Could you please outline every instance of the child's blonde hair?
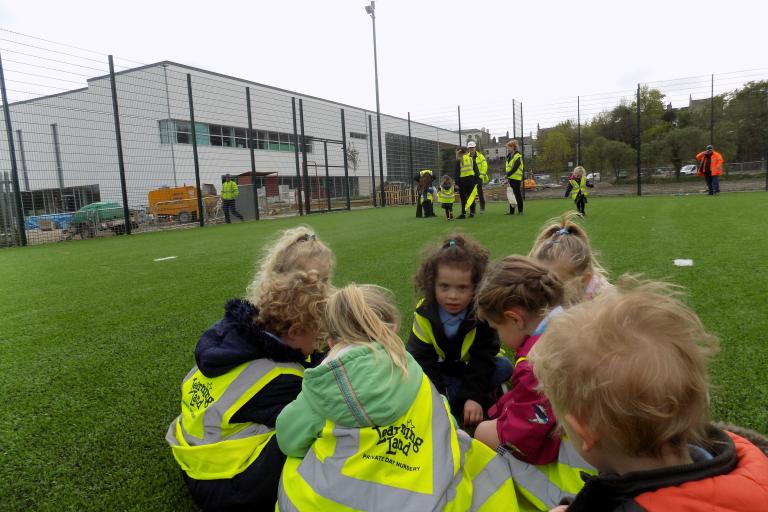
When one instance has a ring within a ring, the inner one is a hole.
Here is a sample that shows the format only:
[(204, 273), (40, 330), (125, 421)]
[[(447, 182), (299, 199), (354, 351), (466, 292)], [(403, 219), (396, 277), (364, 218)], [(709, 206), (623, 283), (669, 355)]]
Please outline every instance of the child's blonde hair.
[(578, 214), (571, 212), (563, 215), (560, 219), (550, 221), (540, 232), (533, 244), (528, 256), (544, 263), (559, 266), (559, 270), (567, 272), (567, 275), (559, 275), (565, 287), (565, 305), (577, 304), (583, 300), (584, 284), (581, 277), (588, 272), (594, 275), (605, 277), (606, 272), (597, 259), (585, 230), (573, 220)]
[(709, 419), (707, 361), (717, 347), (717, 339), (706, 331), (697, 315), (680, 301), (680, 288), (664, 283), (644, 282), (625, 276), (615, 290), (574, 307), (552, 320), (546, 331), (529, 355), (541, 390), (550, 400), (557, 414), (572, 414), (598, 432), (606, 446), (626, 455), (657, 457), (671, 449), (680, 455), (689, 443), (703, 443)]
[(581, 177), (585, 175), (586, 171), (586, 169), (582, 166), (579, 166), (575, 167), (572, 173), (573, 176), (577, 177)]
[(254, 321), (259, 325), (272, 332), (281, 336), (285, 335), (293, 324), (298, 323), (306, 331), (320, 333), (325, 304), (331, 286), (323, 279), (316, 270), (285, 273), (274, 274), (261, 283), (261, 293), (258, 300), (255, 304), (257, 311)]
[(544, 314), (548, 310), (561, 304), (563, 299), (563, 286), (556, 274), (533, 260), (523, 256), (512, 255), (492, 264), (487, 271), (476, 293), (477, 315), (479, 319), (496, 323), (502, 321), (505, 312), (513, 307), (519, 307), (526, 311), (539, 315)]
[[(304, 267), (309, 260), (315, 259), (323, 263), (327, 262), (330, 274), (334, 263), (333, 253), (317, 236), (313, 230), (307, 226), (299, 226), (284, 231), (278, 239), (266, 248), (255, 277), (246, 290), (246, 298), (255, 305), (259, 300), (263, 283), (275, 274), (291, 272), (297, 270), (310, 270)], [(328, 280), (330, 276), (319, 276)]]
[(404, 345), (397, 333), (400, 325), (400, 315), (394, 303), (392, 293), (387, 289), (374, 285), (357, 285), (352, 283), (332, 293), (327, 302), (324, 322), (328, 335), (334, 342), (328, 357), (333, 357), (343, 346), (358, 345), (371, 347), (373, 342), (381, 345), (397, 367), (402, 371), (403, 375), (407, 375), (408, 364)]

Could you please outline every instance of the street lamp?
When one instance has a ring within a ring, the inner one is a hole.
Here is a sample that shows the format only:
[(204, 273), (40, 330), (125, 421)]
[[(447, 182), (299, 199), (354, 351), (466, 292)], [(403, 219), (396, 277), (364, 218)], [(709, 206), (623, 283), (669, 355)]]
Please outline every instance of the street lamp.
[(385, 201), (384, 181), (383, 170), (383, 160), (381, 134), (380, 104), (379, 99), (378, 73), (376, 37), (375, 22), (375, 1), (371, 0), (369, 5), (365, 6), (365, 10), (372, 20), (375, 75), (376, 109), (378, 140), (378, 151), (380, 171), (380, 190), (381, 198), (380, 203), (382, 207), (386, 206)]

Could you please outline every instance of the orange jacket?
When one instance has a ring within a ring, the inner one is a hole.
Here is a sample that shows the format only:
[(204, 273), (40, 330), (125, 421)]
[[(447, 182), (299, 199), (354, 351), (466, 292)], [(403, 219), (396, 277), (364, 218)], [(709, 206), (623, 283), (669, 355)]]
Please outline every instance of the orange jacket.
[[(713, 150), (711, 160), (711, 174), (714, 176), (718, 176), (722, 174), (723, 156), (719, 153)], [(696, 159), (700, 161), (698, 171), (698, 175), (704, 175), (704, 157), (706, 153), (705, 151), (697, 154)]]
[(738, 463), (729, 473), (694, 481), (690, 481), (676, 486), (665, 487), (653, 492), (644, 493), (637, 496), (634, 501), (647, 511), (682, 511), (707, 510), (727, 512), (765, 510), (768, 503), (768, 457), (758, 448), (745, 439), (727, 431), (735, 446)]

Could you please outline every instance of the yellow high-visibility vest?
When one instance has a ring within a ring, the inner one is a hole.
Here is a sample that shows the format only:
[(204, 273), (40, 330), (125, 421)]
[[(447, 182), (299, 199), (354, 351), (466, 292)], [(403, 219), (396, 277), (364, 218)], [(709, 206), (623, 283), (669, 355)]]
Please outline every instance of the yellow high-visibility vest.
[(222, 187), (221, 197), (225, 200), (235, 199), (239, 194), (239, 190), (237, 184), (232, 180), (228, 181), (225, 181)]
[(585, 484), (581, 477), (582, 472), (592, 475), (597, 474), (597, 470), (582, 458), (567, 438), (562, 438), (557, 461), (548, 464), (534, 465), (519, 460), (507, 451), (502, 453), (502, 457), (507, 463), (508, 467), (507, 472), (512, 476), (518, 500), (519, 510), (527, 512), (540, 511), (548, 511), (558, 505), (563, 498), (575, 496)]
[(438, 202), (446, 204), (453, 204), (455, 201), (455, 187), (451, 186), (448, 190), (441, 187), (438, 190)]
[[(510, 160), (506, 162), (506, 175), (507, 179), (511, 179), (519, 181), (523, 179), (524, 166), (524, 162), (520, 153), (516, 151)], [(521, 162), (518, 168), (513, 174), (512, 169), (517, 161)]]
[[(417, 312), (414, 312), (414, 322), (412, 328), (413, 334), (422, 342), (432, 345), (438, 356), (438, 361), (445, 361), (445, 354), (443, 350), (437, 342), (433, 331), (431, 321)], [(460, 360), (466, 362), (470, 359), (469, 351), (475, 339), (477, 328), (473, 327), (464, 337), (461, 343)], [(423, 304), (424, 300), (422, 298), (417, 304), (417, 309)]]
[(489, 448), (455, 428), (446, 403), (425, 374), (415, 400), (406, 413), (390, 425), (351, 428), (339, 426), (328, 420), (304, 459), (287, 458), (278, 489), (278, 510), (291, 512), (304, 511), (348, 512), (353, 511), (397, 511), (414, 510), (433, 511), (502, 510), (517, 511), (515, 491), (505, 462)]
[(182, 412), (170, 425), (166, 437), (176, 460), (189, 477), (199, 480), (207, 480), (231, 478), (241, 473), (253, 463), (274, 434), (274, 429), (253, 422), (231, 423), (232, 416), (246, 403), (263, 389), (267, 384), (280, 375), (295, 375), (303, 378), (303, 366), (293, 363), (279, 363), (266, 359), (259, 359), (242, 364), (219, 377), (207, 378), (196, 366), (189, 372), (181, 385), (182, 397), (181, 406)]
[(584, 196), (589, 196), (588, 188), (586, 185), (586, 180), (583, 175), (579, 181), (573, 179), (569, 179), (569, 183), (572, 187), (571, 194), (571, 199), (575, 200), (580, 191)]

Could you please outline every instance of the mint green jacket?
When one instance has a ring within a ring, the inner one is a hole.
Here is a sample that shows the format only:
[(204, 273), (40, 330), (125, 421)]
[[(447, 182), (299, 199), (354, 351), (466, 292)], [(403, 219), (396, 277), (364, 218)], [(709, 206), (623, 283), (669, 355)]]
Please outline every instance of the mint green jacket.
[(282, 452), (289, 456), (303, 458), (322, 430), (327, 419), (342, 427), (360, 428), (369, 426), (367, 418), (378, 426), (388, 425), (405, 414), (415, 399), (422, 381), (423, 372), (419, 364), (406, 352), (409, 373), (404, 377), (380, 345), (373, 343), (368, 346), (356, 346), (343, 352), (335, 359), (327, 359), (317, 367), (305, 371), (301, 392), (294, 402), (285, 407), (278, 417), (276, 423), (276, 435), (278, 444)]

